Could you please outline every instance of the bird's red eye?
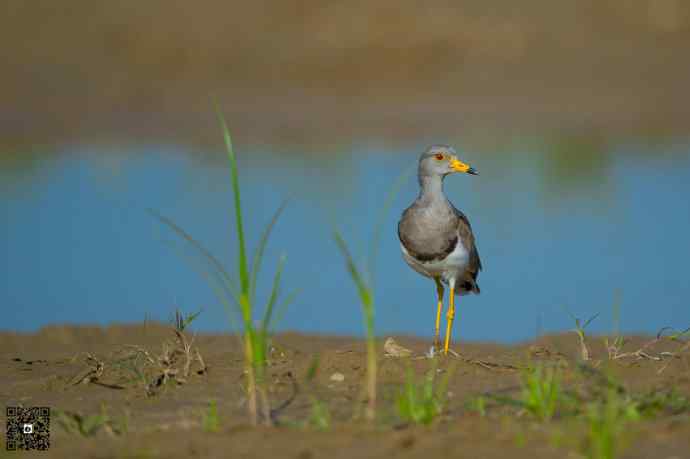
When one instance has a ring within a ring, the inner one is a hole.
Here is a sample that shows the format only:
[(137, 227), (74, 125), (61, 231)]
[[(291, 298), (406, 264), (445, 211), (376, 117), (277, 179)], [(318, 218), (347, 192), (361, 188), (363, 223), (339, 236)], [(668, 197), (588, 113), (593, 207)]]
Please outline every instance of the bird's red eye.
[(444, 159), (444, 155), (440, 153), (435, 155), (435, 159), (440, 161)]

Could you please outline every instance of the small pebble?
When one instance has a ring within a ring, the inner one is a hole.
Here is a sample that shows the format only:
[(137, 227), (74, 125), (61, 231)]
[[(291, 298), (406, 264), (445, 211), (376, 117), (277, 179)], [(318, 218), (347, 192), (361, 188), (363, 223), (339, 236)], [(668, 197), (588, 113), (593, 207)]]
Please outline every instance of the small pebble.
[(390, 337), (385, 340), (384, 345), (384, 352), (387, 357), (409, 357), (412, 355), (412, 351), (397, 344), (393, 338)]

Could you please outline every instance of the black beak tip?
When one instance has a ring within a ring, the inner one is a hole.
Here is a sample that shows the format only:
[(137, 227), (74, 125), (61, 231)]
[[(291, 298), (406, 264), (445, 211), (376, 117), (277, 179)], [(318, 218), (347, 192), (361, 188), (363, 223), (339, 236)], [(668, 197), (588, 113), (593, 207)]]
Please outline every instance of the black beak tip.
[(479, 175), (479, 172), (475, 169), (472, 167), (470, 167), (467, 172), (468, 174), (473, 175)]

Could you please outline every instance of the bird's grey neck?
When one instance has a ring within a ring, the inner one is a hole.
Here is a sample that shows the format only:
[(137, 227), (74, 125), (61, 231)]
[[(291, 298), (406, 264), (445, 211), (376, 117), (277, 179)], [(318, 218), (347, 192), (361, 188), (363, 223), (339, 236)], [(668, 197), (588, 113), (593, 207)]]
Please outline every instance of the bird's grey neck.
[(446, 201), (445, 195), (443, 191), (443, 178), (438, 175), (420, 175), (419, 178), (420, 189), (419, 200), (425, 202), (442, 201)]

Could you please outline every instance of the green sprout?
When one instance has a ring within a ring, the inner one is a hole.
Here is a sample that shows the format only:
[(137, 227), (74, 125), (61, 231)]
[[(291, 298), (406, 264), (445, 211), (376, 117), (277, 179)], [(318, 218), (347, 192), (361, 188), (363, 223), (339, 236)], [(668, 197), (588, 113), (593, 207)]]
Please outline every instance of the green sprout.
[(566, 311), (570, 317), (575, 321), (575, 327), (572, 331), (578, 336), (580, 347), (581, 353), (581, 357), (583, 361), (590, 361), (590, 353), (586, 343), (586, 337), (585, 330), (588, 325), (599, 316), (599, 313), (595, 314), (583, 323), (580, 319), (574, 316), (571, 312), (566, 309)]
[(631, 421), (637, 421), (640, 417), (636, 405), (621, 398), (616, 389), (611, 387), (607, 391), (605, 399), (593, 402), (588, 405), (585, 415), (587, 430), (583, 451), (588, 459), (615, 459), (623, 448), (623, 440), (626, 425)]
[(417, 424), (429, 425), (442, 413), (446, 398), (445, 394), (448, 382), (448, 374), (437, 384), (437, 369), (435, 363), (427, 374), (426, 374), (421, 382), (416, 381), (414, 374), (411, 368), (408, 366), (406, 373), (405, 381), (397, 396), (396, 403), (398, 414), (403, 420)]
[(220, 421), (218, 413), (217, 402), (213, 400), (209, 402), (207, 410), (203, 413), (202, 420), (202, 427), (204, 431), (209, 432), (215, 432), (219, 431), (220, 427)]
[(540, 420), (547, 421), (551, 419), (555, 413), (562, 395), (560, 380), (560, 375), (554, 367), (545, 368), (541, 365), (531, 370), (527, 370), (523, 373), (522, 382), (522, 404), (527, 411)]

